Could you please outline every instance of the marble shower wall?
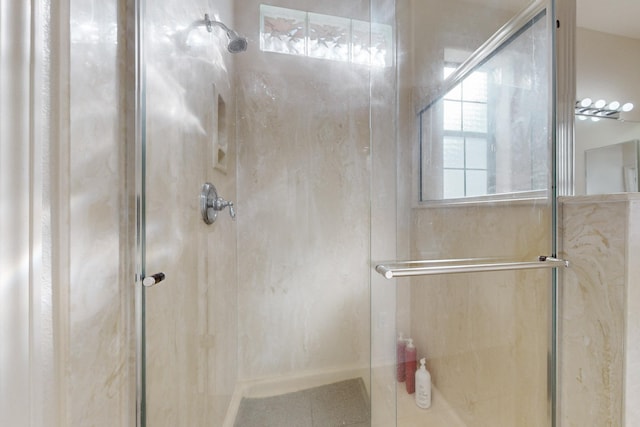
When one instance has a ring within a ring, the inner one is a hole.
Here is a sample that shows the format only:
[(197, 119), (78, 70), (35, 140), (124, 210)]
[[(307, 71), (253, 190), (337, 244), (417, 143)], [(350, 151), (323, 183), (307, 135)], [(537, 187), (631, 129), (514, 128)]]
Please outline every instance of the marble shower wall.
[[(517, 272), (493, 272), (413, 278), (409, 283), (401, 284), (411, 295), (409, 332), (415, 341), (419, 357), (426, 357), (434, 385), (447, 403), (468, 426), (544, 426), (547, 413), (547, 349), (551, 275), (548, 271), (521, 271)], [(550, 209), (543, 203), (538, 205), (432, 208), (414, 210), (413, 218), (412, 259), (440, 259), (497, 256), (509, 256), (518, 259), (536, 259), (538, 255), (548, 252), (550, 245), (549, 227)]]
[[(369, 69), (363, 66), (293, 55), (259, 51), (259, 1), (242, 2), (237, 29), (249, 37), (249, 49), (237, 61), (238, 166), (239, 378), (250, 379), (326, 371), (333, 369), (366, 368), (369, 364), (369, 276), (370, 184)], [(369, 0), (345, 2), (283, 1), (271, 5), (369, 21)]]
[(630, 427), (640, 424), (638, 405), (640, 397), (640, 384), (638, 316), (640, 309), (640, 296), (638, 292), (640, 269), (637, 261), (640, 256), (640, 197), (636, 193), (561, 198), (563, 251), (562, 256), (570, 261), (571, 265), (562, 276), (563, 285), (561, 330), (560, 407), (562, 425), (568, 427), (589, 425)]

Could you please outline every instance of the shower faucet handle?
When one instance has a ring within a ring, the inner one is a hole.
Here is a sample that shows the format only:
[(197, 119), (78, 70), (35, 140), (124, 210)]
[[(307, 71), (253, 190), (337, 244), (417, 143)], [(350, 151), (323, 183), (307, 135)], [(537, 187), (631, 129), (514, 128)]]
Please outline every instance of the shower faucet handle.
[(236, 214), (233, 202), (229, 201), (225, 201), (222, 197), (219, 197), (215, 200), (214, 204), (214, 208), (216, 211), (220, 211), (224, 210), (225, 207), (229, 207), (229, 213), (231, 218), (235, 220), (236, 216)]
[(200, 198), (201, 215), (206, 224), (211, 224), (216, 220), (218, 212), (222, 211), (227, 207), (229, 207), (229, 211), (231, 218), (235, 220), (236, 214), (233, 202), (224, 200), (223, 198), (219, 196), (213, 184), (209, 183), (205, 183), (202, 188)]

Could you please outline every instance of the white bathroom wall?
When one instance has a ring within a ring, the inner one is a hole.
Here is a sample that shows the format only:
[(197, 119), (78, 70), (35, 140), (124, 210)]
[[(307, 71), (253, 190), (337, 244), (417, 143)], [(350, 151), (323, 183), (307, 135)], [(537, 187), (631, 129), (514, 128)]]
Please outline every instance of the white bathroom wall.
[(54, 7), (47, 1), (17, 2), (2, 0), (0, 6), (0, 270), (0, 425), (33, 426), (57, 426), (58, 409), (55, 397), (57, 376), (55, 362), (51, 251), (52, 239), (49, 186), (51, 133), (51, 93), (55, 88), (50, 71), (52, 32), (47, 20)]
[(640, 138), (640, 88), (637, 71), (640, 66), (640, 40), (600, 32), (578, 27), (576, 35), (576, 91), (577, 99), (588, 97), (595, 100), (602, 98), (608, 101), (617, 100), (622, 103), (631, 102), (635, 104), (635, 109), (629, 113), (623, 113), (622, 117), (627, 122), (608, 120), (602, 120), (597, 122), (576, 120), (575, 137), (575, 191), (577, 195), (585, 195), (585, 150)]
[(30, 394), (30, 360), (33, 350), (31, 328), (32, 323), (30, 293), (33, 278), (32, 274), (31, 217), (30, 213), (31, 201), (30, 187), (32, 179), (30, 172), (30, 158), (33, 148), (30, 143), (30, 133), (29, 120), (31, 112), (29, 79), (21, 78), (29, 75), (31, 47), (30, 32), (30, 4), (22, 2), (3, 1), (0, 4), (0, 190), (1, 203), (0, 242), (0, 288), (2, 293), (0, 299), (0, 425), (29, 425), (32, 401)]

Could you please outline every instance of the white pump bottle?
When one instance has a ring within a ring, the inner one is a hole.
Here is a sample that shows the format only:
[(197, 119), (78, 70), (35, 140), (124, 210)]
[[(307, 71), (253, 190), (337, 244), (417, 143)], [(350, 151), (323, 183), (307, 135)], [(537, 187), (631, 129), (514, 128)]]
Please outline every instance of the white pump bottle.
[(417, 406), (424, 409), (428, 409), (431, 405), (431, 375), (426, 369), (426, 359), (422, 358), (420, 361), (420, 368), (415, 373), (415, 401)]

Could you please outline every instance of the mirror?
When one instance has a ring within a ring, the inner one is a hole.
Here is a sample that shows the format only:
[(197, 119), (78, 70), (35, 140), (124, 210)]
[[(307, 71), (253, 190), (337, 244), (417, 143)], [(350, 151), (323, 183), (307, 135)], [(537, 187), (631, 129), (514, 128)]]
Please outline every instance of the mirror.
[[(616, 100), (622, 104), (630, 102), (636, 106), (632, 111), (620, 113), (620, 120), (602, 118), (599, 122), (589, 119), (581, 120), (576, 116), (575, 137), (575, 195), (581, 195), (608, 192), (629, 191), (622, 185), (623, 179), (621, 171), (609, 169), (607, 182), (616, 182), (615, 186), (594, 187), (593, 177), (604, 172), (599, 161), (593, 160), (601, 156), (613, 156), (614, 152), (621, 153), (618, 143), (640, 139), (640, 82), (638, 78), (640, 67), (640, 24), (636, 21), (640, 13), (640, 2), (631, 2), (623, 0), (614, 0), (603, 2), (596, 0), (580, 0), (577, 4), (576, 61), (576, 96), (578, 100), (589, 98), (595, 101), (601, 99), (611, 102)], [(600, 152), (596, 149), (606, 146), (613, 146)], [(627, 150), (625, 156), (630, 156), (631, 151)], [(593, 180), (589, 186), (588, 179)], [(595, 170), (588, 169), (595, 166)]]
[(624, 192), (638, 192), (638, 170), (640, 147), (640, 140), (635, 140), (627, 142), (586, 150), (585, 154), (586, 168), (586, 194), (604, 194)]

